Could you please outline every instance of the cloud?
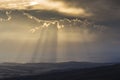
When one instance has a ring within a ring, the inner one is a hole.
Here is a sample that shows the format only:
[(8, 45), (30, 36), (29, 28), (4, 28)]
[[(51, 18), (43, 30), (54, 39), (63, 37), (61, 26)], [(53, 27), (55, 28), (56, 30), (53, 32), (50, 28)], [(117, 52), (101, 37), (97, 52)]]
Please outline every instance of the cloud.
[(120, 1), (116, 0), (108, 0), (110, 1), (106, 0), (91, 0), (93, 1), (89, 0), (61, 0), (67, 3), (65, 4), (69, 4), (69, 6), (73, 6), (79, 8), (79, 7), (83, 8), (90, 13), (92, 13), (93, 14), (90, 19), (96, 20), (99, 21), (116, 20), (120, 19), (120, 4), (119, 6), (120, 2)]
[(71, 7), (64, 3), (66, 2), (62, 1), (58, 1), (60, 0), (55, 1), (49, 0), (22, 0), (24, 1), (18, 0), (7, 0), (3, 1), (0, 1), (0, 8), (3, 9), (19, 9), (17, 10), (21, 9), (20, 10), (22, 9), (27, 10), (25, 9), (29, 10), (27, 9), (33, 10), (37, 10), (35, 9), (40, 10), (55, 11), (65, 15), (76, 16), (90, 16), (91, 14), (86, 12), (86, 10), (80, 7), (79, 8), (73, 7)]
[[(0, 6), (1, 10), (3, 8), (5, 10), (2, 10), (0, 12), (4, 12), (5, 15), (0, 15), (1, 21), (8, 21), (14, 16), (19, 16), (23, 18), (25, 18), (24, 12), (28, 14), (39, 20), (53, 20), (66, 19), (64, 18), (70, 19), (74, 19), (76, 18), (82, 20), (86, 19), (88, 20), (92, 20), (95, 24), (108, 26), (110, 27), (114, 27), (118, 28), (114, 30), (117, 30), (119, 33), (118, 27), (119, 29), (120, 11), (120, 4), (119, 6), (120, 1), (116, 0), (108, 0), (110, 1), (104, 0), (91, 0), (93, 1), (87, 0), (21, 0), (3, 0), (5, 1), (0, 1)], [(5, 9), (10, 9), (11, 10), (6, 10), (6, 12)], [(11, 5), (16, 5), (16, 7), (14, 6)]]
[[(120, 1), (116, 0), (91, 0), (93, 1), (89, 0), (3, 0), (5, 1), (0, 1), (0, 8), (3, 9), (15, 9), (22, 10), (20, 9), (25, 10), (39, 10), (40, 14), (41, 15), (47, 16), (49, 18), (54, 17), (54, 15), (58, 18), (63, 17), (72, 18), (70, 17), (75, 18), (86, 18), (90, 20), (99, 21), (106, 21), (110, 20), (108, 21), (119, 20), (120, 18), (120, 4), (119, 6)], [(44, 16), (40, 16), (42, 17)]]

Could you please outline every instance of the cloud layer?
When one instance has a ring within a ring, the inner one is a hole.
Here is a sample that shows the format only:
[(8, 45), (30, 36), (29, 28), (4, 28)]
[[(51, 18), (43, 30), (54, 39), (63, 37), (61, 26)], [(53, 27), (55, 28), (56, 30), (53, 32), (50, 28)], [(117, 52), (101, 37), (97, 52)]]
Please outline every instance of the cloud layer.
[(71, 7), (66, 4), (64, 4), (66, 3), (62, 1), (58, 1), (46, 0), (7, 0), (3, 1), (0, 1), (1, 6), (0, 7), (2, 9), (19, 9), (17, 10), (21, 9), (28, 10), (28, 9), (33, 10), (38, 9), (36, 10), (40, 10), (55, 11), (61, 13), (65, 15), (76, 16), (90, 16), (91, 14), (86, 12), (86, 10), (83, 10), (85, 9), (78, 7), (80, 8), (72, 7)]
[[(70, 17), (77, 18), (86, 18), (91, 20), (100, 21), (106, 21), (111, 20), (111, 21), (115, 20), (119, 20), (120, 18), (120, 7), (119, 5), (120, 1), (116, 0), (91, 0), (93, 1), (87, 0), (3, 0), (5, 1), (0, 1), (0, 8), (3, 9), (15, 9), (22, 10), (20, 9), (25, 10), (39, 10), (40, 15), (38, 16), (40, 17), (44, 16), (43, 15), (48, 17), (49, 19), (50, 15), (52, 17), (67, 17), (72, 18)], [(37, 14), (35, 13), (33, 12), (33, 14)]]

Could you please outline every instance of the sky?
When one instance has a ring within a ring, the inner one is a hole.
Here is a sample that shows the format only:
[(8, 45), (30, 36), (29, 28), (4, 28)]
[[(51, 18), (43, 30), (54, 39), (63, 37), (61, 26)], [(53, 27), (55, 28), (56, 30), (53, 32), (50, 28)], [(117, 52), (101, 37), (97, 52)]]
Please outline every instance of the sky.
[(119, 6), (120, 1), (118, 0), (63, 0), (6, 0), (2, 1), (2, 0), (0, 2), (0, 62), (17, 62), (21, 63), (38, 62), (65, 62), (69, 61), (90, 62), (120, 62), (120, 28), (120, 4)]

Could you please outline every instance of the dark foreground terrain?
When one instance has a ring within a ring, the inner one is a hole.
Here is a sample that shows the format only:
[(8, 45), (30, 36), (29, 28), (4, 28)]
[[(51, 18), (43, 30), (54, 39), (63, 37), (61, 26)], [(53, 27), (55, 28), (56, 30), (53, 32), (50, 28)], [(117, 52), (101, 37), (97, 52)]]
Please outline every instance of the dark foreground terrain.
[(82, 68), (78, 69), (80, 68), (63, 69), (58, 69), (54, 70), (56, 69), (49, 71), (45, 72), (41, 74), (41, 73), (36, 74), (32, 74), (32, 71), (31, 74), (33, 75), (28, 74), (30, 75), (17, 76), (5, 78), (5, 77), (0, 79), (1, 80), (120, 80), (120, 64), (113, 64), (111, 65), (102, 66), (94, 67), (86, 68)]

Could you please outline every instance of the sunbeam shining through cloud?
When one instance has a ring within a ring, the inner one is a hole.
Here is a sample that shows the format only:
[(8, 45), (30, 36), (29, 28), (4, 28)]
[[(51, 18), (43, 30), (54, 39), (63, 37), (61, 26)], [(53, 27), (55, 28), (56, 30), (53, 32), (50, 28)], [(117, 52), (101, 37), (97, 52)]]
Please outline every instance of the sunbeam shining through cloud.
[(120, 12), (119, 5), (116, 4), (119, 3), (115, 0), (115, 1), (111, 0), (107, 4), (107, 0), (102, 0), (98, 1), (94, 0), (93, 1), (85, 0), (6, 0), (2, 1), (2, 0), (0, 2), (0, 62), (18, 62), (22, 63), (31, 62), (35, 63), (38, 62), (56, 62), (77, 61), (99, 62), (119, 62), (120, 60), (120, 49), (119, 51), (120, 45), (119, 46), (120, 40), (120, 35), (119, 37), (120, 31), (119, 25), (120, 17)]

